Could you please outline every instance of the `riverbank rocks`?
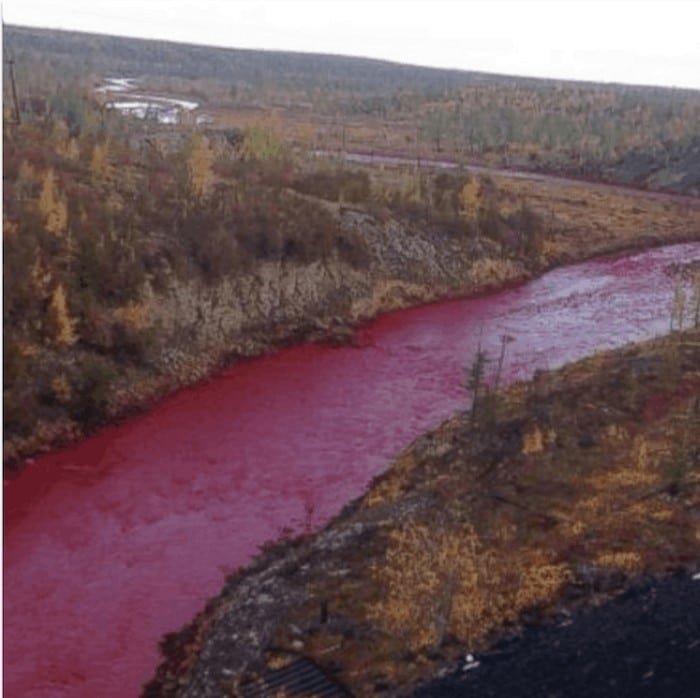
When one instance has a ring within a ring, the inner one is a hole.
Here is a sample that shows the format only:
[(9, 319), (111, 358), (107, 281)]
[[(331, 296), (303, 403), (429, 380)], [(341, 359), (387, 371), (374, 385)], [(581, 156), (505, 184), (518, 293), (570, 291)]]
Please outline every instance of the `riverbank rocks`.
[[(122, 359), (99, 356), (101, 418), (115, 419), (143, 408), (169, 392), (207, 377), (214, 371), (238, 359), (262, 355), (284, 346), (309, 341), (354, 342), (354, 326), (379, 314), (448, 297), (469, 295), (528, 276), (523, 264), (507, 261), (497, 263), (498, 246), (492, 241), (479, 243), (479, 254), (492, 254), (487, 265), (474, 262), (474, 242), (411, 226), (396, 219), (380, 220), (367, 212), (330, 205), (328, 211), (348, 234), (362, 234), (369, 252), (366, 264), (353, 266), (336, 253), (309, 263), (284, 259), (258, 261), (253, 267), (227, 276), (213, 283), (200, 280), (183, 281), (173, 274), (157, 290), (147, 281), (138, 300), (115, 311), (115, 318), (128, 325), (137, 342), (121, 338), (126, 353)], [(36, 423), (34, 432), (5, 443), (5, 463), (19, 464), (22, 457), (62, 442), (70, 434), (58, 420), (55, 430)], [(73, 355), (66, 352), (50, 359), (56, 364), (54, 375), (61, 376), (68, 361), (77, 377), (91, 361), (88, 350)], [(132, 363), (128, 352), (136, 352), (140, 358)], [(36, 349), (45, 355), (47, 348)]]

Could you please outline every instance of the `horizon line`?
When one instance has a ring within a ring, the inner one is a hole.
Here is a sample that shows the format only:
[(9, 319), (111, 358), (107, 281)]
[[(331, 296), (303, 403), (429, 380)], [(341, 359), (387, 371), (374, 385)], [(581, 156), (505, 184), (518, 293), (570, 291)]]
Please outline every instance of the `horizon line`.
[[(470, 74), (496, 78), (505, 78), (560, 83), (568, 83), (614, 87), (626, 87), (696, 92), (700, 92), (700, 87), (690, 87), (676, 84), (672, 85), (654, 83), (595, 80), (591, 78), (576, 78), (526, 74), (506, 73), (491, 71), (475, 68), (468, 68), (403, 61), (389, 58), (365, 55), (282, 48), (229, 46), (216, 43), (203, 43), (194, 41), (136, 34), (117, 34), (101, 31), (33, 24), (24, 24), (8, 23), (2, 18), (3, 33), (6, 28), (22, 29), (81, 34), (150, 42), (161, 42), (184, 46), (207, 48), (229, 51), (283, 53), (310, 56), (329, 57), (383, 63), (391, 65), (455, 73)], [(5, 41), (3, 36), (3, 52), (5, 47)]]

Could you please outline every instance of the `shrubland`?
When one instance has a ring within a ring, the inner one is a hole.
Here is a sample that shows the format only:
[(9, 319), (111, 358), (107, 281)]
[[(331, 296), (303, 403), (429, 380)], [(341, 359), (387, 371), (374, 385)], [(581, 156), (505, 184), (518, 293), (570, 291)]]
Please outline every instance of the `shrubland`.
[(259, 116), (274, 110), (287, 140), (312, 149), (387, 153), (485, 163), (494, 166), (559, 172), (657, 189), (700, 195), (700, 94), (697, 90), (539, 79), (420, 67), (352, 57), (229, 49), (18, 27), (5, 28), (5, 51), (14, 58), (27, 109), (41, 105), (32, 86), (46, 87), (57, 82), (93, 82), (109, 75), (136, 77), (143, 88), (157, 94), (175, 94), (198, 101), (219, 126)]

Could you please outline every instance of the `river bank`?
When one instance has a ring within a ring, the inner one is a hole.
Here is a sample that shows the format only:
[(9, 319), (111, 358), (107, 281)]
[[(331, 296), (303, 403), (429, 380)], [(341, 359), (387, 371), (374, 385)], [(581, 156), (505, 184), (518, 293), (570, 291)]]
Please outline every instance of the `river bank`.
[[(17, 471), (27, 458), (77, 441), (96, 428), (148, 410), (158, 401), (180, 389), (208, 379), (233, 363), (303, 342), (351, 342), (355, 326), (389, 311), (448, 299), (473, 296), (524, 281), (556, 267), (595, 257), (697, 239), (700, 235), (700, 205), (697, 200), (655, 195), (551, 178), (493, 173), (501, 209), (510, 211), (525, 201), (539, 217), (539, 248), (534, 256), (518, 252), (517, 233), (510, 233), (501, 240), (460, 238), (434, 221), (414, 221), (386, 215), (364, 205), (344, 205), (315, 198), (349, 239), (361, 238), (367, 246), (367, 261), (358, 266), (335, 257), (307, 264), (287, 261), (261, 262), (256, 267), (213, 283), (194, 280), (185, 282), (172, 277), (160, 291), (146, 285), (138, 302), (121, 310), (128, 338), (135, 333), (146, 338), (148, 358), (144, 365), (119, 360), (105, 364), (96, 375), (110, 375), (109, 384), (88, 388), (91, 420), (77, 419), (64, 409), (60, 390), (49, 400), (50, 408), (33, 422), (28, 433), (6, 434), (3, 453), (6, 472)], [(42, 394), (53, 392), (84, 363), (93, 361), (91, 352), (77, 346), (68, 352), (38, 347), (22, 347), (24, 365), (39, 361), (44, 366), (55, 366), (49, 385), (35, 388)], [(407, 176), (400, 167), (375, 172), (372, 165), (364, 165), (370, 175), (395, 187)], [(8, 391), (12, 407), (34, 373), (26, 369), (17, 387)]]
[(261, 690), (272, 677), (284, 687), (285, 667), (296, 667), (302, 659), (356, 695), (407, 695), (418, 682), (462, 668), (465, 654), (487, 651), (499, 637), (518, 635), (521, 624), (550, 619), (565, 620), (580, 610), (611, 598), (633, 585), (640, 575), (698, 572), (700, 545), (696, 433), (700, 427), (700, 345), (697, 332), (677, 335), (596, 356), (537, 376), (534, 382), (515, 384), (474, 415), (458, 414), (413, 443), (367, 491), (319, 534), (279, 544), (234, 576), (189, 626), (163, 640), (166, 660), (144, 696), (248, 695), (249, 690)]

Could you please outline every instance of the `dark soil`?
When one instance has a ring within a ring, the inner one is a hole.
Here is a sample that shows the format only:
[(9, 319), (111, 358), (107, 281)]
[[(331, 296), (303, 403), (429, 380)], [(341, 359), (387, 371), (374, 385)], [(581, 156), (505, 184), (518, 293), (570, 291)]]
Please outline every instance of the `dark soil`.
[(520, 637), (499, 642), (485, 655), (474, 657), (481, 664), (466, 671), (463, 666), (453, 675), (429, 683), (414, 693), (414, 698), (441, 698), (450, 696), (528, 698), (583, 698), (624, 697), (697, 698), (700, 694), (700, 581), (684, 574), (661, 581), (644, 580), (610, 603), (580, 613), (572, 618), (525, 629)]

